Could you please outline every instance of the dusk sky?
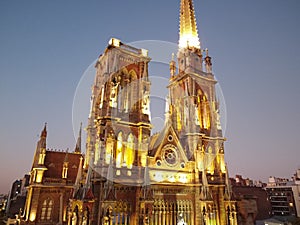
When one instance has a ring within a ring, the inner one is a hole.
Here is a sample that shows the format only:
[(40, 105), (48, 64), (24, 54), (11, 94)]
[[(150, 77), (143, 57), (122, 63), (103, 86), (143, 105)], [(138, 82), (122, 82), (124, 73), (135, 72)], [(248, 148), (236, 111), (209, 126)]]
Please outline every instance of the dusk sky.
[[(134, 0), (120, 1), (114, 0), (106, 1), (52, 0), (44, 1), (32, 0), (30, 1), (0, 1), (0, 148), (1, 152), (0, 163), (0, 193), (7, 193), (13, 181), (21, 178), (30, 171), (36, 144), (45, 122), (48, 122), (48, 131), (47, 146), (54, 149), (73, 150), (76, 142), (74, 135), (72, 117), (73, 110), (72, 106), (77, 87), (86, 70), (105, 49), (110, 38), (116, 37), (127, 43), (139, 41), (139, 44), (152, 40), (162, 41), (177, 44), (179, 29), (179, 0)], [(253, 0), (249, 1), (235, 0), (194, 0), (198, 28), (202, 48), (208, 48), (213, 61), (213, 70), (223, 92), (226, 103), (227, 115), (225, 154), (231, 176), (239, 174), (252, 179), (267, 182), (269, 175), (290, 178), (300, 165), (300, 153), (298, 141), (300, 137), (300, 53), (300, 0)], [(168, 78), (168, 67), (165, 71), (158, 76)], [(75, 121), (75, 133), (77, 134), (80, 121)], [(150, 73), (156, 73), (156, 69), (150, 68)], [(87, 120), (88, 114), (83, 116)], [(91, 93), (89, 88), (86, 93)]]

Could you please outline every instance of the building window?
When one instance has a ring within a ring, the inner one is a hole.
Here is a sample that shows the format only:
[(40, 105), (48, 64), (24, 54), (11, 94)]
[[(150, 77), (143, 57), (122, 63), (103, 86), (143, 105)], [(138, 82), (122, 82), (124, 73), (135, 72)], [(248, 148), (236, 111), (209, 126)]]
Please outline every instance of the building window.
[(124, 161), (126, 164), (128, 169), (131, 169), (134, 161), (134, 138), (132, 134), (130, 133), (127, 140), (127, 144), (125, 153), (124, 157)]
[(53, 199), (52, 201), (49, 197), (48, 199), (44, 200), (42, 206), (41, 216), (41, 220), (46, 221), (52, 220), (51, 219), (52, 212), (53, 206)]
[(121, 131), (118, 135), (117, 140), (116, 156), (116, 164), (117, 168), (121, 168), (121, 166), (123, 158), (123, 139), (122, 135), (123, 135)]
[(63, 165), (62, 178), (65, 179), (67, 178), (68, 174), (68, 162), (65, 162)]

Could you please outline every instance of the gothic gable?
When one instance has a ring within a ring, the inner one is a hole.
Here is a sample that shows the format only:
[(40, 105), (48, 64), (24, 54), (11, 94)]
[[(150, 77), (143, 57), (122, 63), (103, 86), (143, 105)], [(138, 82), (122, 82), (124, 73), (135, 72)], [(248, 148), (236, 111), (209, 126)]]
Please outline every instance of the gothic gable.
[(186, 154), (172, 125), (172, 124), (168, 123), (161, 132), (155, 139), (151, 144), (149, 154), (153, 157), (156, 162), (158, 166), (164, 166), (172, 168), (179, 168), (188, 161)]

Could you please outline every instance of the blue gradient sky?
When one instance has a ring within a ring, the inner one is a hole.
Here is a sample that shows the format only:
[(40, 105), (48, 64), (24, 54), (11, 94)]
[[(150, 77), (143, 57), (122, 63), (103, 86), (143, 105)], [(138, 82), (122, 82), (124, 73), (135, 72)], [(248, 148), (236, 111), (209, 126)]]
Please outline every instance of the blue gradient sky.
[[(30, 170), (36, 143), (44, 122), (48, 122), (48, 147), (61, 149), (74, 148), (75, 142), (72, 125), (72, 104), (76, 87), (85, 70), (105, 48), (110, 37), (119, 37), (124, 43), (142, 40), (159, 40), (177, 43), (178, 37), (179, 0), (154, 0), (150, 1), (138, 0), (119, 1), (115, 0), (106, 1), (52, 0), (44, 1), (32, 0), (30, 1), (0, 1), (0, 148), (1, 152), (0, 163), (0, 193), (6, 193), (12, 181), (21, 177)], [(266, 181), (270, 175), (290, 177), (300, 165), (300, 154), (298, 141), (300, 137), (300, 87), (300, 42), (300, 2), (296, 0), (253, 0), (249, 1), (233, 0), (194, 0), (199, 33), (203, 47), (209, 48), (213, 61), (213, 69), (223, 90), (227, 106), (226, 158), (231, 177), (238, 173), (251, 178)]]

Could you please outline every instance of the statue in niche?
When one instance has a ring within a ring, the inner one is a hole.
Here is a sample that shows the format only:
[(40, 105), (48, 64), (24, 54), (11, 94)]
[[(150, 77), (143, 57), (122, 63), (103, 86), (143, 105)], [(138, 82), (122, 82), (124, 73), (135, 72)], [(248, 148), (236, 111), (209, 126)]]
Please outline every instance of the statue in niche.
[(205, 59), (206, 71), (208, 73), (212, 73), (212, 65), (211, 58), (208, 53), (208, 49), (205, 49), (206, 55)]
[(117, 106), (117, 96), (118, 92), (117, 94), (119, 84), (116, 79), (113, 79), (112, 83), (111, 81), (111, 88), (110, 103), (110, 107), (116, 108)]
[(73, 212), (72, 217), (72, 223), (70, 224), (74, 225), (77, 225), (77, 216), (76, 212)]
[(150, 94), (146, 87), (147, 86), (144, 86), (143, 93), (142, 105), (142, 109), (144, 114), (149, 114), (149, 104)]
[(112, 215), (112, 208), (110, 207), (108, 208), (107, 209), (105, 215), (103, 219), (103, 225), (111, 225)]
[(187, 224), (184, 220), (182, 213), (180, 213), (179, 216), (177, 225), (187, 225)]
[(86, 210), (85, 209), (82, 220), (82, 225), (88, 225), (88, 211)]

